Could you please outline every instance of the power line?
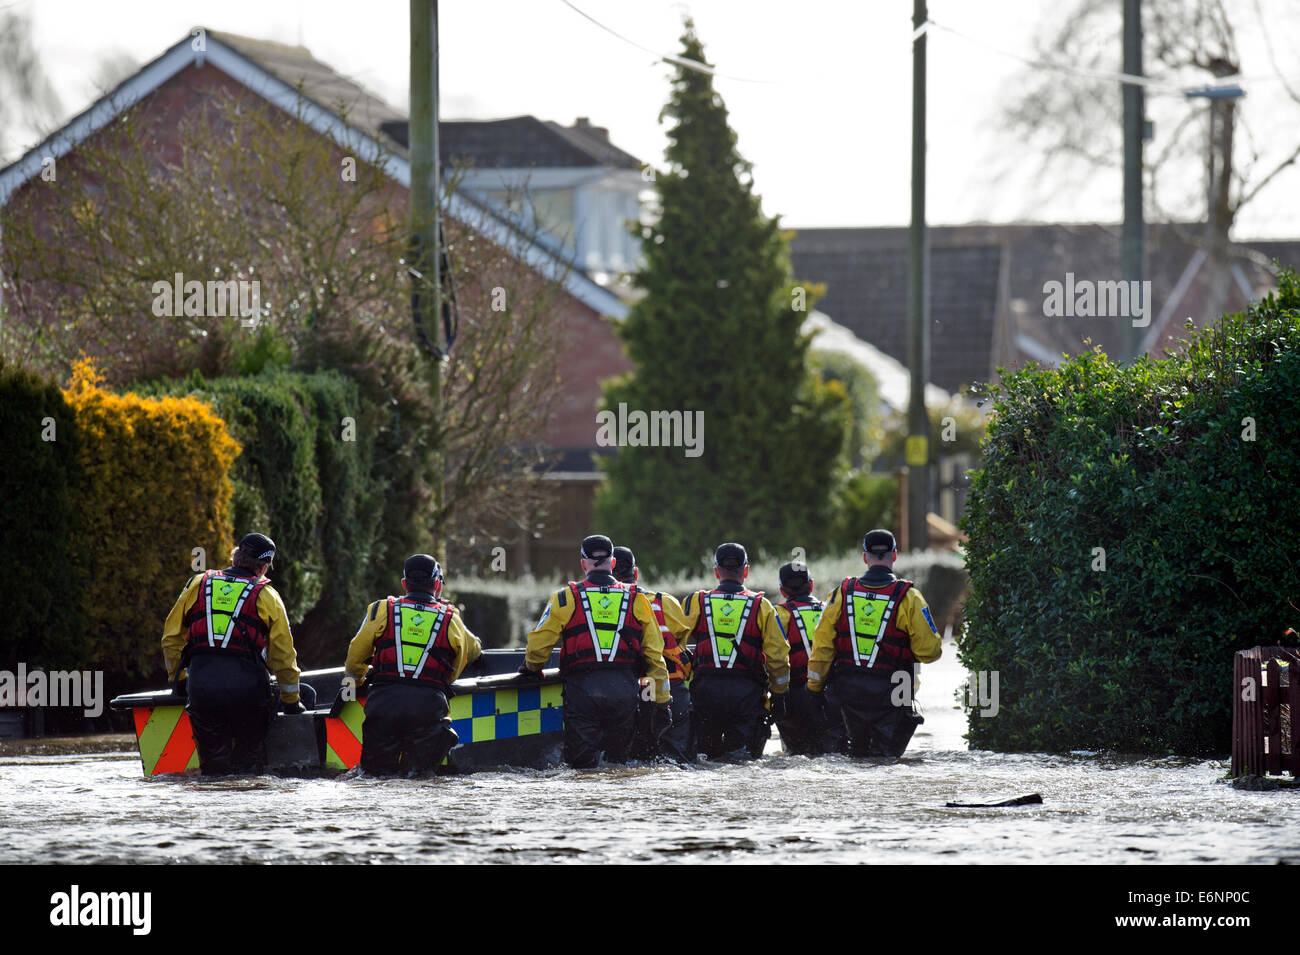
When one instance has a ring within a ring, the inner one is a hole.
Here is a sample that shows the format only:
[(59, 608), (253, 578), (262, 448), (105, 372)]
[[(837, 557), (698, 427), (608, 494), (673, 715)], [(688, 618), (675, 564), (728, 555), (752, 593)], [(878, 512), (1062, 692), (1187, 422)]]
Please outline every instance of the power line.
[(944, 31), (975, 46), (1021, 62), (1033, 69), (1104, 80), (1143, 87), (1149, 92), (1182, 96), (1191, 91), (1199, 91), (1237, 86), (1241, 84), (1280, 81), (1280, 76), (1262, 76), (1247, 78), (1237, 75), (1229, 77), (1216, 78), (1215, 82), (1180, 85), (1155, 78), (1057, 63), (1030, 57), (976, 38), (930, 19), (913, 34), (918, 35), (932, 28)]
[[(1247, 78), (1239, 75), (1217, 78), (1214, 82), (1182, 85), (1157, 78), (1089, 68), (1034, 58), (977, 38), (931, 19), (927, 21), (913, 31), (913, 40), (932, 29), (941, 30), (977, 47), (1018, 61), (1033, 69), (1139, 86), (1149, 93), (1184, 96), (1190, 91), (1204, 91), (1245, 84), (1255, 84), (1263, 82), (1287, 82), (1282, 76), (1260, 76)], [(712, 66), (672, 54), (661, 53), (620, 33), (579, 8), (570, 0), (560, 0), (563, 4), (602, 30), (634, 48), (650, 54), (657, 60), (670, 63), (708, 75), (748, 83), (771, 84), (779, 81), (736, 76), (720, 73)]]
[(570, 0), (561, 0), (562, 3), (601, 29), (622, 41), (642, 51), (655, 56), (656, 60), (670, 63), (711, 76), (742, 82), (764, 84), (774, 83), (775, 81), (734, 76), (717, 72), (715, 68), (703, 63), (671, 54), (660, 53), (631, 39), (616, 31), (574, 5)]

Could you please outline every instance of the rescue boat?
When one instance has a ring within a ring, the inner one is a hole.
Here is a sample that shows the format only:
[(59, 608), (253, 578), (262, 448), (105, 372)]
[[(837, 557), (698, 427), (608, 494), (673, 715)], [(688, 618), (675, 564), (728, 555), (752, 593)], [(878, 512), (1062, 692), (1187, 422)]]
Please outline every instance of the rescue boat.
[[(488, 649), (451, 686), (448, 696), (451, 724), (460, 741), (444, 761), (443, 772), (458, 773), (503, 766), (541, 768), (560, 764), (563, 732), (563, 700), (557, 650), (540, 680), (522, 680), (516, 672), (524, 661), (524, 649)], [(316, 706), (301, 715), (274, 714), (266, 739), (267, 773), (284, 775), (332, 774), (347, 771), (359, 764), (363, 736), (364, 700), (341, 699), (344, 671), (342, 667), (303, 672), (300, 679), (316, 691)], [(113, 709), (131, 711), (145, 777), (198, 771), (198, 757), (183, 696), (169, 689), (121, 695), (109, 702)]]

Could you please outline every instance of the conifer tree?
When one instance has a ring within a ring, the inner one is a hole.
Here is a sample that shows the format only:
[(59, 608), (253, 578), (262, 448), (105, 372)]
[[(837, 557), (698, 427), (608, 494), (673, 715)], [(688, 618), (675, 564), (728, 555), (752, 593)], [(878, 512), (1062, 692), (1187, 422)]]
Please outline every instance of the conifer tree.
[[(631, 309), (620, 330), (635, 371), (606, 386), (603, 411), (703, 411), (703, 453), (688, 457), (682, 447), (620, 447), (607, 465), (608, 479), (596, 502), (597, 527), (637, 553), (639, 562), (659, 572), (697, 568), (721, 541), (738, 540), (753, 553), (788, 554), (794, 546), (813, 552), (825, 538), (844, 465), (844, 449), (850, 425), (850, 406), (842, 385), (809, 373), (806, 360), (809, 338), (799, 331), (819, 290), (792, 279), (786, 242), (777, 219), (765, 217), (753, 188), (750, 164), (742, 159), (722, 101), (708, 73), (678, 65), (661, 121), (671, 122), (665, 169), (656, 176), (660, 218), (642, 231), (644, 261), (634, 280), (644, 295)], [(680, 57), (704, 64), (704, 50), (688, 18)]]

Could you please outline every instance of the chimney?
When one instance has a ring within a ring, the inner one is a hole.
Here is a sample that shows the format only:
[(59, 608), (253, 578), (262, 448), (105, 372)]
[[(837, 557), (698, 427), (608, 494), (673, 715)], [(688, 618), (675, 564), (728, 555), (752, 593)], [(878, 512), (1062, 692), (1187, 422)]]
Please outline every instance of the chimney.
[(589, 117), (577, 117), (572, 128), (576, 130), (590, 134), (604, 142), (609, 143), (609, 132), (607, 128), (603, 127), (593, 126), (590, 121)]

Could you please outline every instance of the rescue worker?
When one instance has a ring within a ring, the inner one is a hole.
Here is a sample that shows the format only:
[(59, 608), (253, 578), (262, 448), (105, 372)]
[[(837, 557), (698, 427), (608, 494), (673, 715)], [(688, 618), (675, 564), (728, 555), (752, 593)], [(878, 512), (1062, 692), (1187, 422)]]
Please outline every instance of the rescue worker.
[(390, 596), (372, 603), (349, 647), (345, 669), (351, 681), (365, 680), (365, 713), (362, 729), (361, 769), (370, 775), (416, 775), (434, 772), (459, 740), (449, 721), (448, 686), (482, 653), (480, 640), (464, 626), (454, 605), (441, 599), (444, 573), (436, 560), (425, 553), (406, 558), (402, 579), (403, 597)]
[(764, 705), (767, 689), (771, 692), (771, 715), (778, 721), (785, 719), (790, 673), (788, 648), (771, 605), (760, 592), (748, 591), (743, 582), (750, 573), (746, 551), (739, 543), (723, 543), (715, 550), (714, 573), (719, 582), (717, 588), (688, 595), (683, 605), (685, 627), (693, 643), (693, 678), (691, 689), (695, 738), (699, 751), (713, 759), (725, 756), (760, 757), (770, 734)]
[(663, 638), (649, 601), (635, 583), (625, 585), (613, 576), (613, 544), (605, 535), (590, 535), (582, 541), (579, 560), (586, 579), (570, 583), (551, 596), (542, 617), (528, 637), (525, 663), (518, 671), (524, 679), (538, 679), (557, 642), (561, 643), (560, 671), (564, 679), (564, 761), (574, 768), (591, 768), (599, 765), (602, 755), (609, 762), (627, 761), (640, 695), (639, 674), (649, 678), (653, 703), (652, 732), (658, 736), (672, 726), (670, 685), (663, 657)]
[(814, 581), (805, 564), (789, 562), (779, 568), (780, 591), (785, 600), (775, 606), (777, 620), (788, 642), (791, 673), (787, 717), (777, 724), (786, 753), (802, 755), (816, 755), (840, 751), (845, 748), (846, 742), (841, 715), (837, 710), (827, 714), (823, 698), (810, 695), (807, 688), (808, 661), (817, 624), (822, 615), (825, 604), (812, 595)]
[(941, 640), (924, 599), (911, 581), (898, 579), (891, 571), (897, 557), (896, 541), (889, 530), (870, 530), (863, 539), (865, 573), (859, 578), (846, 578), (831, 595), (815, 631), (808, 671), (808, 690), (813, 693), (826, 692), (827, 703), (841, 708), (851, 756), (901, 756), (922, 718), (912, 707), (916, 662), (931, 663), (941, 656)]
[(222, 571), (211, 570), (195, 575), (184, 588), (165, 620), (162, 648), (169, 679), (178, 688), (184, 675), (189, 717), (203, 775), (262, 772), (266, 760), (265, 739), (273, 713), (273, 698), (267, 669), (276, 675), (281, 707), (286, 714), (303, 713), (295, 648), (284, 603), (265, 576), (275, 556), (275, 542), (261, 533), (249, 533), (230, 554), (231, 565)]
[[(649, 729), (654, 706), (642, 696), (633, 745), (633, 758), (652, 759), (660, 754), (679, 763), (693, 761), (690, 719), (690, 654), (684, 644), (686, 629), (681, 605), (670, 593), (645, 591), (664, 643), (663, 656), (670, 683), (672, 727), (656, 739)], [(615, 578), (624, 584), (637, 584), (640, 577), (634, 554), (628, 547), (617, 546), (613, 548)]]

